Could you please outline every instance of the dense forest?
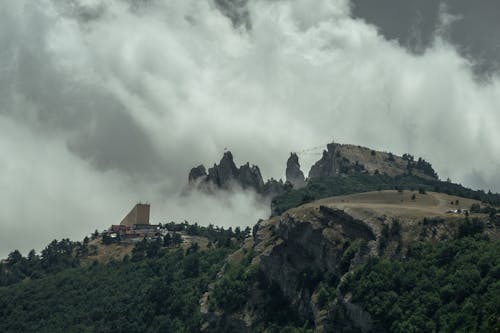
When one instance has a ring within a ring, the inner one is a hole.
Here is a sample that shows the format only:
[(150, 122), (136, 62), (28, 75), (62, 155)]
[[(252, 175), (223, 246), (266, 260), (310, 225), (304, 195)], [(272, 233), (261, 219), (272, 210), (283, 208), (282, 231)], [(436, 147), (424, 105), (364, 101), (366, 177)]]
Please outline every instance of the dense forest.
[(374, 332), (498, 332), (500, 328), (500, 243), (488, 239), (480, 234), (442, 242), (437, 245), (425, 243), (414, 243), (405, 260), (391, 260), (386, 258), (374, 257), (348, 278), (340, 288), (344, 293), (352, 292), (352, 301), (360, 305), (370, 313), (375, 323)]
[(153, 258), (146, 258), (136, 261), (127, 258), (121, 262), (115, 262), (107, 265), (95, 264), (87, 268), (69, 268), (60, 272), (35, 280), (28, 280), (9, 287), (0, 288), (0, 331), (5, 332), (168, 332), (197, 332), (201, 324), (201, 316), (199, 312), (199, 300), (202, 293), (206, 291), (209, 282), (213, 280), (229, 252), (230, 248), (220, 248), (207, 251), (189, 251), (185, 253), (180, 249), (172, 249)]
[[(95, 262), (87, 267), (80, 267), (80, 261), (89, 253), (88, 238), (81, 242), (72, 242), (66, 239), (51, 242), (38, 256), (33, 250), (25, 258), (17, 250), (10, 253), (6, 262), (0, 265), (0, 283), (6, 287), (0, 287), (0, 332), (197, 332), (201, 324), (201, 316), (199, 312), (199, 299), (222, 266), (227, 256), (237, 249), (250, 230), (227, 229), (211, 226), (205, 227), (186, 223), (170, 223), (167, 227), (175, 233), (149, 241), (145, 239), (135, 245), (131, 256), (127, 256), (121, 261), (114, 261), (106, 265)], [(197, 243), (193, 243), (185, 251), (179, 246), (181, 241), (176, 241), (181, 232), (187, 235), (202, 235), (209, 240), (209, 249), (201, 251)]]
[[(202, 251), (196, 242), (184, 250), (168, 238), (142, 241), (136, 244), (131, 256), (127, 256), (121, 261), (114, 261), (106, 265), (95, 262), (87, 267), (79, 267), (82, 250), (88, 242), (71, 242), (67, 239), (51, 242), (42, 252), (40, 256), (31, 251), (25, 258), (17, 250), (11, 253), (7, 262), (1, 265), (0, 270), (4, 287), (0, 287), (0, 332), (199, 332), (202, 322), (199, 304), (200, 298), (208, 289), (225, 263), (228, 256), (240, 246), (243, 239), (248, 236), (249, 230), (225, 229), (212, 226), (204, 227), (185, 222), (181, 224), (169, 224), (170, 229), (192, 235), (202, 235), (210, 240), (211, 247)], [(226, 279), (216, 286), (216, 296), (210, 300), (211, 304), (226, 307), (229, 312), (246, 296), (247, 285), (236, 279)], [(285, 316), (275, 318), (271, 316), (265, 324), (270, 328), (265, 332), (278, 332), (282, 331), (301, 332), (306, 330), (300, 327), (296, 329), (289, 325), (290, 319)], [(241, 278), (245, 277), (245, 283), (257, 276), (255, 272), (242, 274), (249, 262), (229, 267), (226, 271)], [(285, 300), (270, 293), (269, 302), (286, 304)], [(294, 324), (306, 325), (296, 320), (290, 320)]]

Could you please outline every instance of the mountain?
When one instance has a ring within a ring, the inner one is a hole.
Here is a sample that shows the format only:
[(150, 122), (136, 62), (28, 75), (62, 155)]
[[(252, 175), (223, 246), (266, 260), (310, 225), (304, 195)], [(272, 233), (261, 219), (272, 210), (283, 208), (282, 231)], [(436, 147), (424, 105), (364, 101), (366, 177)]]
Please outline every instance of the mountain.
[(390, 176), (395, 176), (408, 174), (426, 178), (438, 179), (437, 174), (429, 163), (420, 158), (416, 161), (412, 155), (405, 154), (401, 157), (390, 153), (377, 151), (364, 147), (346, 144), (331, 143), (327, 145), (327, 150), (323, 151), (322, 158), (314, 164), (309, 172), (309, 179), (345, 175), (355, 173), (380, 174), (386, 174)]
[(356, 174), (399, 176), (410, 175), (429, 180), (438, 180), (437, 174), (430, 163), (421, 158), (415, 159), (411, 154), (405, 154), (401, 157), (390, 153), (377, 151), (364, 147), (346, 144), (330, 143), (323, 152), (322, 157), (312, 166), (306, 179), (301, 169), (297, 153), (291, 153), (286, 163), (286, 181), (271, 179), (264, 183), (259, 166), (246, 163), (238, 168), (234, 163), (233, 156), (230, 151), (225, 152), (219, 163), (208, 169), (208, 174), (203, 164), (193, 168), (189, 171), (188, 182), (188, 189), (209, 192), (220, 190), (230, 190), (234, 188), (250, 189), (261, 195), (266, 199), (271, 199), (284, 193), (291, 189), (299, 189), (305, 187), (309, 181), (319, 178), (340, 177)]
[[(232, 276), (231, 268), (224, 268), (222, 275), (229, 276), (227, 281), (223, 277), (207, 295), (207, 299), (215, 298), (215, 306), (201, 306), (213, 326), (236, 332), (258, 332), (262, 322), (266, 322), (270, 313), (280, 315), (268, 298), (270, 291), (287, 305), (289, 314), (301, 318), (301, 323), (309, 322), (316, 332), (382, 332), (387, 330), (386, 323), (379, 323), (380, 315), (352, 299), (357, 296), (357, 281), (348, 280), (376, 258), (397, 262), (413, 259), (416, 244), (439, 247), (444, 240), (463, 237), (468, 233), (481, 233), (484, 227), (489, 238), (498, 240), (492, 244), (492, 248), (499, 248), (499, 224), (484, 217), (476, 216), (476, 229), (459, 224), (463, 216), (446, 212), (469, 207), (478, 201), (431, 192), (423, 194), (416, 192), (391, 190), (371, 192), (324, 199), (292, 209), (281, 215), (258, 223), (254, 228), (253, 238), (247, 239), (241, 250), (230, 257), (230, 265), (243, 265), (248, 273), (254, 268), (257, 272), (251, 278)], [(234, 278), (244, 279), (246, 297), (241, 303), (229, 308), (221, 293), (235, 283)], [(386, 281), (372, 282), (372, 289)], [(497, 255), (491, 264), (500, 263)], [(442, 287), (443, 281), (435, 281)], [(391, 306), (387, 304), (387, 312)]]
[[(439, 179), (429, 163), (406, 154), (401, 157), (352, 145), (329, 144), (319, 160), (312, 167), (306, 180), (300, 168), (298, 154), (291, 154), (287, 162), (286, 181), (263, 181), (259, 168), (248, 163), (237, 168), (230, 152), (226, 152), (220, 162), (207, 171), (204, 166), (193, 168), (189, 174), (190, 190), (231, 191), (239, 187), (272, 197), (273, 215), (244, 230), (173, 222), (161, 227), (168, 231), (165, 236), (145, 238), (137, 243), (127, 243), (97, 232), (80, 242), (65, 240), (51, 242), (39, 255), (33, 250), (25, 257), (16, 250), (0, 263), (0, 332), (9, 332), (356, 332), (496, 332), (500, 327), (500, 195), (468, 188)], [(276, 185), (276, 192), (267, 190)]]
[(247, 163), (239, 167), (235, 165), (232, 153), (228, 151), (223, 154), (223, 156), (219, 163), (208, 169), (208, 174), (203, 164), (191, 169), (188, 178), (188, 188), (192, 190), (199, 190), (209, 192), (220, 190), (226, 190), (239, 189), (252, 190), (266, 198), (271, 198), (284, 192), (286, 186), (282, 181), (278, 181), (271, 179), (264, 183), (260, 170), (258, 166)]

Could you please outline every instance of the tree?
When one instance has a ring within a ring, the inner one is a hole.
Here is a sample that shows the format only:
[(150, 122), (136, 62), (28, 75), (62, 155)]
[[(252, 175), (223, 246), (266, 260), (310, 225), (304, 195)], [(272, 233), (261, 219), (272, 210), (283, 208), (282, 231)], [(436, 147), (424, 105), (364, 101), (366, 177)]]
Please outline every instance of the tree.
[(472, 236), (479, 233), (482, 233), (484, 229), (484, 224), (478, 219), (474, 218), (472, 221), (467, 218), (459, 225), (458, 234), (458, 238), (460, 238)]
[(172, 244), (175, 246), (179, 246), (182, 242), (182, 236), (178, 233), (174, 232), (172, 238)]
[(186, 255), (190, 255), (189, 254), (198, 252), (199, 248), (199, 244), (195, 242), (194, 241), (188, 249), (187, 248)]
[(144, 238), (143, 240), (137, 243), (132, 251), (132, 256), (131, 260), (134, 261), (139, 261), (145, 258), (145, 253), (148, 247), (147, 240)]
[(157, 237), (155, 241), (153, 242), (149, 242), (147, 243), (146, 252), (146, 256), (149, 258), (154, 258), (159, 256), (162, 243), (162, 241), (160, 237)]
[(23, 259), (23, 257), (19, 250), (18, 251), (17, 249), (8, 254), (8, 260), (10, 266), (14, 265), (19, 262)]
[(27, 258), (28, 258), (29, 261), (36, 261), (34, 260), (38, 259), (36, 255), (36, 253), (34, 249), (32, 249), (28, 254)]
[(169, 247), (172, 245), (172, 238), (168, 232), (164, 237), (163, 240), (163, 246), (168, 248)]
[(113, 241), (111, 237), (107, 234), (103, 234), (102, 239), (102, 243), (105, 245), (110, 245)]
[(481, 211), (481, 207), (480, 204), (476, 203), (475, 203), (471, 205), (470, 210), (471, 213), (479, 213)]

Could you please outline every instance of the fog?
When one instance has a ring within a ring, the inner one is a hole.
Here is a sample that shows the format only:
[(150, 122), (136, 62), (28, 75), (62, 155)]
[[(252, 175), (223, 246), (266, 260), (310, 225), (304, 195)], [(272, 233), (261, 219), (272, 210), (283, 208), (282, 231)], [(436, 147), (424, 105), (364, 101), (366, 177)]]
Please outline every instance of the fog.
[[(200, 194), (181, 196), (190, 168), (202, 163), (208, 166), (218, 161), (226, 147), (232, 151), (238, 166), (248, 161), (259, 166), (264, 177), (283, 178), (288, 153), (334, 141), (363, 145), (400, 154), (407, 152), (430, 161), (441, 176), (471, 187), (500, 191), (500, 131), (500, 80), (492, 65), (488, 67), (488, 79), (478, 79), (474, 54), (462, 52), (453, 39), (454, 27), (467, 13), (450, 13), (445, 5), (438, 8), (435, 26), (419, 53), (363, 18), (353, 16), (350, 1), (304, 0), (275, 1), (145, 0), (38, 0), (15, 0), (0, 3), (0, 185), (0, 258), (17, 247), (25, 254), (30, 248), (40, 249), (54, 238), (82, 239), (86, 234), (118, 222), (138, 200), (151, 203), (152, 222), (184, 221), (230, 226), (248, 226), (269, 215), (269, 207), (258, 204), (253, 194), (239, 192), (210, 197)], [(318, 156), (300, 156), (304, 173)]]

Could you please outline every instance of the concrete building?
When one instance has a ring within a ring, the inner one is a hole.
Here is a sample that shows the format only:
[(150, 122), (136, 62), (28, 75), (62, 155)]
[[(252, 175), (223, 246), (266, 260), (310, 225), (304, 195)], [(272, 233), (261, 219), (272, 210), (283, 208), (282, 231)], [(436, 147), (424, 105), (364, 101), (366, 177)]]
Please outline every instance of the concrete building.
[(150, 211), (150, 205), (146, 204), (138, 203), (133, 208), (125, 217), (121, 222), (120, 225), (124, 225), (132, 228), (136, 225), (149, 225)]

